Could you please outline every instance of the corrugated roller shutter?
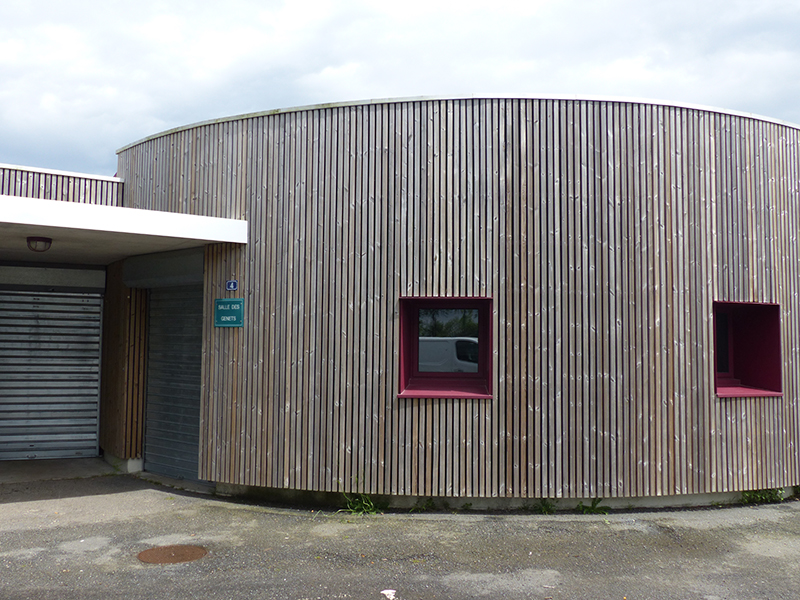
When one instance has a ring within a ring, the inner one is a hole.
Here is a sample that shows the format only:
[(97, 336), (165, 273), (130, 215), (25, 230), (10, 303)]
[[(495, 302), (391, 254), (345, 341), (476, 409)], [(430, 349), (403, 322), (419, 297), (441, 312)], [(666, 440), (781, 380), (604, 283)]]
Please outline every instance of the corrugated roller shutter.
[(144, 467), (147, 471), (178, 478), (197, 480), (198, 466), (200, 399), (201, 395), (201, 354), (203, 315), (203, 289), (202, 285), (158, 288), (150, 290), (149, 346), (144, 458)]
[(101, 294), (0, 291), (0, 460), (36, 458), (57, 458), (98, 456), (99, 383), (102, 298)]

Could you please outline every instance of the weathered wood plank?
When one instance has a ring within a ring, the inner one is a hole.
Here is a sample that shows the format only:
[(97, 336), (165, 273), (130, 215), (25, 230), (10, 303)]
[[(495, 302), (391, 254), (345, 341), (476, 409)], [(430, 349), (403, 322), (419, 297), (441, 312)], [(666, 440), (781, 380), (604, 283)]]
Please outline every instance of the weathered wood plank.
[[(793, 398), (799, 384), (796, 368), (798, 149), (797, 130), (740, 116), (631, 103), (542, 100), (408, 101), (272, 114), (232, 124), (210, 124), (131, 147), (120, 155), (126, 205), (228, 216), (247, 214), (254, 227), (249, 248), (216, 248), (208, 252), (207, 299), (233, 267), (247, 283), (249, 330), (224, 339), (206, 323), (203, 469), (213, 478), (257, 485), (398, 494), (548, 497), (631, 496), (712, 492), (796, 481), (800, 417), (794, 403), (763, 399), (719, 400), (713, 393), (713, 300), (778, 302), (782, 308), (785, 396)], [(493, 401), (397, 400), (397, 298), (402, 295), (488, 296), (494, 298)], [(95, 201), (97, 195), (113, 198), (115, 183), (94, 182), (89, 188), (45, 174), (25, 178), (2, 168), (1, 189), (51, 194), (59, 188), (69, 201)]]

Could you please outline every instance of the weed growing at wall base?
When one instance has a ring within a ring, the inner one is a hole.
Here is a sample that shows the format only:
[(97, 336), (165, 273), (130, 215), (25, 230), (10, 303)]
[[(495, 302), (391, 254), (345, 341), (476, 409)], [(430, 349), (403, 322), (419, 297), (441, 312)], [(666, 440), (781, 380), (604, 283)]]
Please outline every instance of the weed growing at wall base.
[(776, 488), (772, 489), (754, 490), (742, 492), (741, 502), (745, 504), (753, 504), (778, 503), (783, 501), (784, 492), (784, 488)]
[(608, 514), (610, 508), (598, 506), (602, 502), (602, 498), (594, 498), (589, 506), (584, 505), (582, 501), (579, 501), (577, 508), (578, 512), (585, 514)]
[(418, 512), (426, 512), (431, 511), (437, 509), (433, 498), (428, 498), (424, 500), (421, 497), (416, 503), (410, 510), (411, 513)]
[(360, 493), (353, 496), (344, 495), (346, 502), (346, 508), (344, 510), (352, 514), (362, 515), (367, 514), (377, 514), (382, 511), (380, 509), (367, 494)]
[(523, 508), (528, 511), (537, 513), (545, 515), (550, 515), (555, 513), (557, 509), (557, 501), (552, 500), (544, 498), (537, 503), (533, 505), (527, 505)]

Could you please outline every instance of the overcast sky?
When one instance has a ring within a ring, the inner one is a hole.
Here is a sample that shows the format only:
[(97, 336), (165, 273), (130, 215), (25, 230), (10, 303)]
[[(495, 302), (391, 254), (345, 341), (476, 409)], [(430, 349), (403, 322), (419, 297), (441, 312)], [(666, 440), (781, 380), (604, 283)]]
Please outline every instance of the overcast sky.
[(800, 123), (800, 2), (796, 0), (531, 0), (523, 2), (509, 0), (295, 1), (73, 0), (2, 0), (0, 7), (0, 162), (107, 175), (115, 174), (117, 148), (168, 128), (231, 115), (318, 103), (401, 97), (559, 94), (645, 98), (713, 106)]

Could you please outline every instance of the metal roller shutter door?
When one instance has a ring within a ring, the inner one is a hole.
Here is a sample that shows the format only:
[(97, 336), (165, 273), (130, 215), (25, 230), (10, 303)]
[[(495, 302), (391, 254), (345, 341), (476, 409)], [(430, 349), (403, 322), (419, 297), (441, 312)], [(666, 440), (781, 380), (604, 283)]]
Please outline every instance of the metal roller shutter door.
[(98, 427), (102, 298), (101, 294), (0, 291), (0, 460), (44, 458), (92, 457), (98, 455)]
[(150, 290), (150, 305), (147, 395), (145, 427), (144, 466), (146, 471), (183, 479), (198, 480), (199, 425), (201, 388), (201, 357), (203, 305), (203, 287), (191, 286), (156, 288)]

